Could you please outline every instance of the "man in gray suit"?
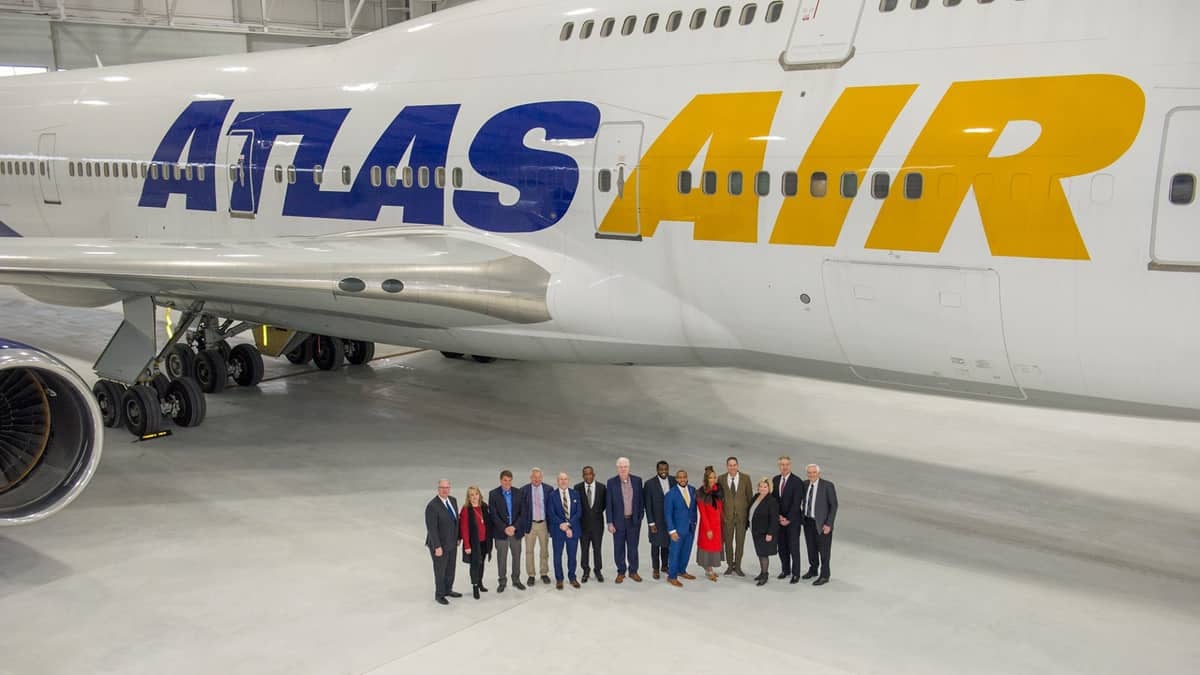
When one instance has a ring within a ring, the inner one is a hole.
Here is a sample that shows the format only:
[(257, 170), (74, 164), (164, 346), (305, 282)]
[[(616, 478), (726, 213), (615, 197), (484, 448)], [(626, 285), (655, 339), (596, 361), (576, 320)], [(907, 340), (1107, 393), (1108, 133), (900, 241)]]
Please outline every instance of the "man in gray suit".
[(838, 508), (838, 500), (834, 484), (821, 477), (821, 468), (815, 464), (811, 464), (806, 467), (807, 480), (804, 490), (803, 513), (804, 530), (810, 565), (809, 570), (802, 578), (818, 577), (813, 586), (820, 586), (829, 582), (831, 573), (830, 566), (830, 558), (834, 524)]
[(437, 494), (427, 505), (425, 512), (427, 535), (426, 545), (431, 555), (435, 578), (435, 599), (439, 604), (449, 605), (447, 598), (461, 598), (462, 594), (452, 590), (457, 564), (457, 544), (459, 537), (458, 516), (459, 512), (456, 500), (450, 495), (451, 485), (449, 480), (444, 479), (438, 482)]
[(724, 504), (722, 528), (724, 543), (724, 556), (728, 566), (724, 573), (725, 577), (734, 574), (744, 577), (745, 575), (741, 568), (750, 506), (754, 493), (754, 480), (739, 471), (739, 463), (737, 457), (729, 457), (726, 462), (727, 474), (720, 479), (721, 487), (724, 494)]

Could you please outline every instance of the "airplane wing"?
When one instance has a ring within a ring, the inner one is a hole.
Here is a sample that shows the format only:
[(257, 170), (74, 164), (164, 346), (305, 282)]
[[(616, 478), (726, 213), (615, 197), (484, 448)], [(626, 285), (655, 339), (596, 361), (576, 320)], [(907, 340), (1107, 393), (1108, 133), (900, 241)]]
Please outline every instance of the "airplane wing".
[(551, 274), (537, 262), (478, 238), (442, 228), (404, 228), (312, 237), (273, 238), (251, 241), (80, 240), (57, 238), (5, 238), (0, 245), (0, 284), (15, 286), (33, 298), (62, 305), (98, 306), (137, 297), (153, 296), (159, 303), (185, 306), (193, 301), (289, 309), (354, 316), (424, 327), (444, 328), (507, 323), (531, 324), (550, 320), (546, 297)]

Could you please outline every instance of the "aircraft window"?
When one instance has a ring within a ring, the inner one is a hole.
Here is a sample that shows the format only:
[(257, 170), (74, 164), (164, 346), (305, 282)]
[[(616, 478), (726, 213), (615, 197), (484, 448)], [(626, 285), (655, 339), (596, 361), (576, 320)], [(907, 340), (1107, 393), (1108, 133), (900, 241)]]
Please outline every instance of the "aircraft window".
[(607, 37), (612, 34), (615, 26), (615, 18), (606, 18), (601, 26), (600, 33), (600, 37)]
[(729, 174), (727, 187), (729, 194), (736, 196), (742, 194), (744, 187), (744, 177), (742, 171), (734, 171)]
[(142, 163), (140, 166), (140, 175), (143, 179), (147, 177), (148, 171), (148, 163)]
[(783, 174), (781, 188), (782, 192), (785, 197), (792, 197), (798, 194), (798, 172), (790, 171)]
[(636, 27), (637, 21), (636, 16), (627, 16), (622, 25), (621, 34), (625, 36), (631, 35)]
[(341, 172), (341, 177), (343, 185), (350, 186), (352, 179), (352, 174), (351, 167), (343, 165)]
[(705, 9), (701, 8), (694, 11), (694, 12), (690, 21), (690, 28), (693, 30), (697, 30), (703, 27), (705, 23), (707, 13)]
[(879, 12), (890, 12), (895, 10), (898, 6), (899, 0), (881, 0), (879, 8)]
[(452, 172), (452, 185), (456, 188), (462, 188), (464, 183), (463, 176), (463, 170), (460, 168), (454, 168)]
[(887, 198), (890, 192), (890, 174), (886, 172), (877, 172), (872, 177), (871, 193), (874, 198), (879, 199), (883, 199)]
[(446, 178), (446, 172), (445, 167), (437, 167), (434, 172), (434, 183), (436, 188), (441, 189), (445, 188)]
[(386, 170), (386, 185), (390, 188), (396, 187), (397, 183), (397, 170), (395, 166), (388, 166)]
[(678, 175), (677, 185), (679, 193), (685, 195), (691, 193), (693, 185), (692, 173), (689, 171), (680, 171)]
[(715, 194), (717, 190), (718, 177), (716, 171), (706, 171), (702, 173), (702, 193), (710, 195)]
[(312, 175), (314, 184), (320, 186), (323, 181), (323, 165), (314, 165), (312, 172)]
[(962, 0), (943, 0), (943, 5), (947, 7), (952, 7), (961, 5)]
[(763, 197), (770, 195), (770, 173), (766, 171), (761, 171), (756, 174), (755, 181), (755, 191), (758, 196)]
[(109, 163), (105, 162), (101, 164), (102, 166), (103, 177), (107, 178), (111, 178), (111, 169)]
[[(68, 162), (68, 168), (69, 176), (74, 177), (76, 174), (76, 166), (74, 162)], [(2, 163), (0, 163), (0, 175), (4, 175), (4, 169)]]
[(827, 195), (828, 185), (828, 175), (824, 172), (814, 172), (810, 178), (810, 196), (817, 198), (822, 198)]
[(177, 181), (183, 180), (184, 176), (184, 168), (180, 165), (177, 164), (173, 166), (174, 179)]
[(47, 176), (47, 164), (44, 160), (39, 163), (39, 172), (41, 176)]
[(753, 3), (744, 6), (741, 11), (739, 18), (739, 24), (744, 26), (749, 25), (754, 21), (757, 10), (757, 5)]
[(657, 28), (659, 20), (659, 14), (649, 14), (646, 18), (643, 27), (643, 32), (646, 34), (654, 33)]
[(579, 39), (588, 39), (592, 34), (594, 28), (595, 22), (594, 20), (587, 20), (580, 25)]
[(417, 175), (418, 179), (418, 186), (423, 189), (428, 188), (430, 184), (430, 170), (428, 166), (423, 166), (418, 169)]
[(371, 185), (374, 187), (380, 187), (382, 184), (382, 168), (377, 165), (370, 168), (370, 175)]
[(612, 188), (612, 172), (608, 169), (603, 169), (598, 172), (598, 190), (602, 193), (610, 192)]
[(842, 174), (840, 181), (840, 193), (843, 198), (856, 198), (858, 191), (858, 175), (854, 172), (846, 172)]
[(765, 17), (766, 23), (775, 23), (781, 18), (784, 6), (783, 1), (775, 1), (768, 5)]
[(569, 40), (572, 34), (574, 26), (574, 22), (566, 22), (563, 26), (560, 32), (560, 40), (565, 41)]
[(1197, 177), (1192, 174), (1184, 174), (1180, 173), (1172, 177), (1170, 192), (1170, 203), (1177, 205), (1189, 205), (1193, 203), (1196, 195)]
[(401, 182), (404, 188), (412, 188), (414, 184), (414, 173), (412, 168), (408, 166), (404, 166), (401, 170)]
[(978, 0), (978, 4), (989, 4), (993, 2), (993, 0)]
[(681, 26), (682, 20), (682, 11), (673, 11), (668, 17), (665, 29), (668, 32), (675, 32)]
[(911, 0), (910, 8), (916, 10), (925, 9), (929, 4), (930, 0)]
[(284, 175), (283, 168), (281, 165), (275, 165), (273, 170), (275, 183), (279, 184), (282, 183)]
[(732, 10), (729, 6), (724, 6), (717, 10), (714, 17), (714, 27), (720, 28), (726, 26), (731, 18)]
[(128, 169), (128, 165), (123, 163), (122, 162), (121, 167), (122, 178), (128, 178), (129, 174)]
[(185, 180), (192, 181), (194, 177), (194, 165), (188, 164), (184, 169)]
[(923, 175), (918, 172), (906, 174), (904, 181), (904, 188), (905, 198), (913, 200), (920, 199), (923, 194)]
[[(291, 185), (295, 184), (297, 180), (297, 173), (296, 169), (294, 165), (288, 165), (286, 169), (286, 175), (287, 183)], [(201, 174), (200, 179), (203, 180), (203, 174)], [(201, 171), (203, 168), (201, 166)]]
[(7, 169), (8, 163), (4, 162), (0, 162), (0, 175), (7, 175)]

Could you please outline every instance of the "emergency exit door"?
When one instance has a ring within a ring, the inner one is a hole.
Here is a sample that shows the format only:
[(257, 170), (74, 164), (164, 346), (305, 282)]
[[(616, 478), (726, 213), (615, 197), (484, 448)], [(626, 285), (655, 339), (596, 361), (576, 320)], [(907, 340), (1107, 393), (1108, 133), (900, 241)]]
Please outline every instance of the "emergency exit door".
[[(599, 238), (640, 240), (640, 215), (638, 211), (638, 178), (635, 172), (640, 161), (643, 126), (641, 122), (602, 123), (597, 135), (595, 145), (595, 158), (592, 175), (592, 190), (595, 226)], [(617, 231), (609, 228), (600, 233), (600, 228), (611, 208), (632, 206), (634, 217), (620, 220)]]
[(245, 131), (238, 131), (229, 133), (226, 150), (226, 160), (230, 190), (229, 210), (231, 215), (240, 218), (254, 218), (257, 211), (258, 196), (255, 184), (256, 168), (255, 136), (253, 132)]
[(854, 42), (863, 11), (865, 0), (799, 0), (797, 13), (788, 44), (781, 58), (784, 68), (795, 69), (836, 66), (846, 63), (853, 54)]
[(1200, 106), (1176, 108), (1168, 114), (1157, 185), (1152, 248), (1153, 266), (1168, 267), (1186, 266), (1191, 271), (1200, 271), (1200, 176)]
[(55, 134), (42, 134), (39, 136), (38, 149), (39, 158), (37, 168), (40, 188), (44, 203), (57, 205), (62, 204), (56, 178), (56, 160), (55, 156), (56, 138)]

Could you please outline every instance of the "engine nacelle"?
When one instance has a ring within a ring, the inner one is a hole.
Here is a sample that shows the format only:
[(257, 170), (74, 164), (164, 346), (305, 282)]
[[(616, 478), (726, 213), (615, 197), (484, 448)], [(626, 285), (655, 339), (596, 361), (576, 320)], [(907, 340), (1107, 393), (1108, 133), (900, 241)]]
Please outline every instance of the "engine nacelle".
[(74, 500), (90, 481), (100, 461), (103, 442), (102, 418), (93, 394), (76, 373), (56, 358), (29, 346), (0, 339), (0, 526), (30, 523), (53, 514)]

